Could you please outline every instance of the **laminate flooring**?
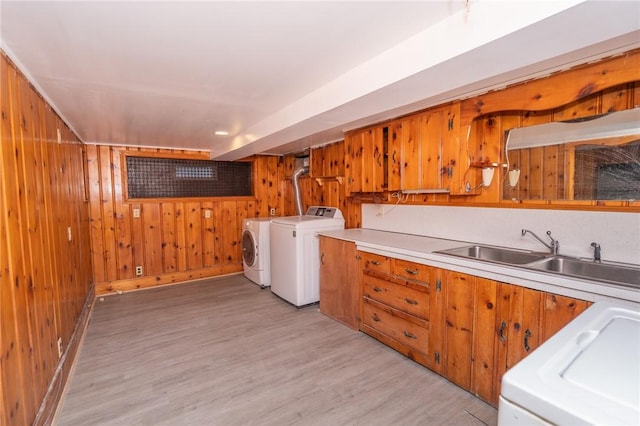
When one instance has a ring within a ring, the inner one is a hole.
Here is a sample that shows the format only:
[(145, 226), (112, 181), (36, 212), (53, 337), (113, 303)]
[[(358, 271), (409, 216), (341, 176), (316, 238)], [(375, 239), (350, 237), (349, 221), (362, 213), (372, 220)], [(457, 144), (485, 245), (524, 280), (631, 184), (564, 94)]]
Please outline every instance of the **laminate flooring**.
[(497, 410), (434, 373), (362, 333), (353, 331), (320, 313), (317, 305), (298, 309), (249, 281), (241, 274), (111, 296), (96, 300), (89, 325), (56, 422), (59, 426), (76, 425), (433, 425), (496, 425)]

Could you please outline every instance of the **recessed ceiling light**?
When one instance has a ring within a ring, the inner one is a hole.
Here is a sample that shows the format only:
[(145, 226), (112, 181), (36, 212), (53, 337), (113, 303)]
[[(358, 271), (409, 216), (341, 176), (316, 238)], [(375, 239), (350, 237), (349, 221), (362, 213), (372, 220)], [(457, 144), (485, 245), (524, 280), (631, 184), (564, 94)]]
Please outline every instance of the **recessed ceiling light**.
[(217, 131), (214, 131), (214, 134), (218, 136), (225, 136), (229, 135), (229, 132), (221, 130)]

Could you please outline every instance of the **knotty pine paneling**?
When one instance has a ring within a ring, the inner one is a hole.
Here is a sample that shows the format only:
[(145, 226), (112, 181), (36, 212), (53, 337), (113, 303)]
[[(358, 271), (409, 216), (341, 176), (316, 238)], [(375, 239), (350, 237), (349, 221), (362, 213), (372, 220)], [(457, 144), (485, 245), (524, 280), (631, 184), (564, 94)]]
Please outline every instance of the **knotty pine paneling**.
[[(311, 205), (329, 206), (339, 208), (345, 217), (345, 228), (355, 228), (361, 226), (361, 213), (360, 204), (346, 194), (344, 182), (345, 176), (345, 166), (351, 157), (346, 154), (344, 141), (310, 149), (310, 175), (304, 175), (299, 179), (303, 206), (305, 210)], [(282, 159), (283, 165), (281, 174), (284, 178), (281, 184), (283, 196), (281, 202), (283, 206), (284, 215), (295, 215), (295, 204), (291, 176), (295, 170), (295, 156), (287, 156)]]
[[(3, 352), (0, 361), (0, 424), (42, 424), (49, 423), (64, 386), (93, 297), (89, 251), (89, 225), (84, 183), (83, 147), (77, 138), (33, 88), (29, 82), (2, 53), (0, 74), (1, 115), (0, 158), (2, 177), (0, 188), (0, 346)], [(62, 340), (63, 358), (58, 355), (58, 339)], [(71, 239), (67, 237), (69, 227)]]
[[(276, 157), (255, 157), (246, 161), (254, 161), (255, 197), (185, 199), (127, 200), (125, 192), (126, 169), (123, 160), (127, 152), (141, 152), (156, 155), (166, 154), (183, 158), (208, 159), (209, 153), (162, 149), (132, 148), (98, 145), (86, 145), (87, 171), (91, 228), (91, 256), (95, 265), (94, 274), (97, 294), (131, 290), (169, 283), (242, 271), (241, 238), (243, 219), (251, 217), (268, 216), (272, 207), (280, 214), (293, 214), (285, 200), (286, 184), (282, 184), (286, 162)], [(135, 273), (136, 266), (143, 266), (143, 275), (139, 278)], [(134, 217), (134, 209), (139, 209), (141, 217)]]

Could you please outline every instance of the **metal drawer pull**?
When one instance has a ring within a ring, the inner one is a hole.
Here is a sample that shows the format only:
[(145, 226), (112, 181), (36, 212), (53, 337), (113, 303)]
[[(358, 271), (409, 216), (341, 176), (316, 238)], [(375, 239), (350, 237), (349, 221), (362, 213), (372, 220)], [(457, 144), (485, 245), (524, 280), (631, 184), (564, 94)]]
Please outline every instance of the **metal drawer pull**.
[(374, 313), (371, 318), (372, 318), (372, 320), (376, 322), (380, 322), (382, 320)]
[(404, 298), (405, 302), (411, 305), (418, 305), (418, 301), (407, 298)]
[(409, 332), (405, 331), (403, 331), (404, 336), (411, 339), (416, 339), (417, 337), (417, 336)]
[(378, 287), (373, 287), (373, 291), (376, 292), (380, 293), (383, 292), (383, 289), (382, 289)]
[(508, 324), (504, 321), (502, 321), (501, 324), (499, 332), (499, 337), (502, 342), (506, 342), (506, 338), (504, 334), (504, 330), (506, 329), (507, 325)]
[(380, 266), (382, 263), (381, 262), (376, 260), (374, 260), (370, 261), (371, 264), (375, 266)]
[(528, 352), (532, 349), (531, 348), (529, 344), (529, 339), (531, 336), (531, 331), (528, 329), (525, 330), (524, 341), (524, 347), (527, 353)]
[(413, 275), (417, 275), (419, 274), (419, 270), (418, 269), (410, 270), (409, 268), (405, 268), (405, 272), (407, 272), (409, 274)]

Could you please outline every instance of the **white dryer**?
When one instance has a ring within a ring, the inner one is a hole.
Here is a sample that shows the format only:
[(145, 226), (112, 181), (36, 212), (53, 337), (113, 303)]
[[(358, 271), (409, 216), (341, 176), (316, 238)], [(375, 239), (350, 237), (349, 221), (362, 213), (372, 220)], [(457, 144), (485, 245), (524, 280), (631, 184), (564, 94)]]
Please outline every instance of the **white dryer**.
[(271, 277), (270, 266), (270, 226), (271, 218), (249, 218), (244, 220), (243, 226), (242, 243), (243, 266), (244, 274), (247, 278), (264, 288), (270, 286)]

